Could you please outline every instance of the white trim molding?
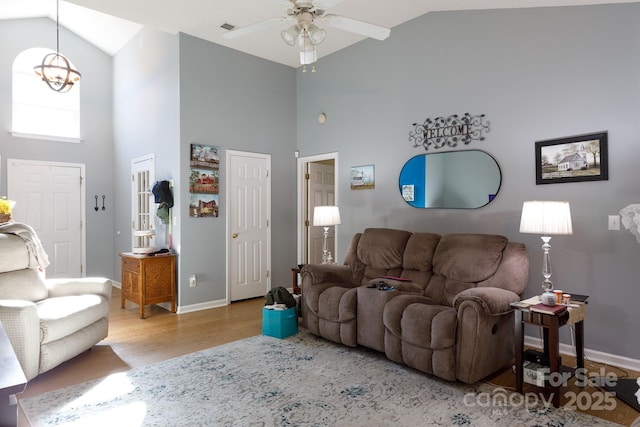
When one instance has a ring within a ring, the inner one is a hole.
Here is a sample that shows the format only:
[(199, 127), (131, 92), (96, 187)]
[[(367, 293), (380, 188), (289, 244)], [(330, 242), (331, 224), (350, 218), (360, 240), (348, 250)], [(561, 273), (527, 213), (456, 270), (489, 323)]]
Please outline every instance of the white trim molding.
[[(585, 349), (584, 354), (586, 359), (590, 361), (606, 364), (615, 367), (637, 371), (640, 371), (640, 360), (636, 359), (632, 359), (624, 356), (620, 356), (595, 350)], [(542, 339), (529, 336), (525, 336), (525, 345), (528, 346), (538, 348), (538, 349), (543, 348), (543, 343)], [(561, 354), (567, 355), (575, 357), (576, 353), (574, 345), (560, 343), (559, 348)]]

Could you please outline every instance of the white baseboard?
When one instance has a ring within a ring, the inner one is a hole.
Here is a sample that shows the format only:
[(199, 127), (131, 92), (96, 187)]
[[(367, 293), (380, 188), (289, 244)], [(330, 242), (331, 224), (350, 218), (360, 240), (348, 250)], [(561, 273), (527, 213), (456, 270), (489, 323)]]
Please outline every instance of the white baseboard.
[[(605, 364), (625, 369), (640, 371), (640, 360), (626, 357), (589, 349), (585, 349), (585, 358), (591, 361)], [(525, 345), (538, 348), (543, 348), (543, 343), (542, 339), (530, 336), (525, 336)], [(575, 346), (561, 343), (559, 346), (561, 354), (572, 356), (576, 355)]]
[[(210, 301), (205, 303), (201, 303), (185, 306), (177, 306), (176, 309), (177, 314), (181, 314), (185, 313), (198, 311), (213, 308), (222, 307), (227, 305), (227, 300), (220, 300), (218, 301)], [(171, 304), (169, 302), (165, 302), (156, 304), (168, 310), (172, 309), (171, 308)], [(112, 285), (117, 288), (121, 290), (121, 282), (119, 282), (112, 280)]]
[(198, 311), (207, 309), (214, 308), (222, 307), (228, 305), (226, 300), (219, 300), (215, 301), (212, 301), (184, 306), (179, 306), (176, 313), (181, 314)]

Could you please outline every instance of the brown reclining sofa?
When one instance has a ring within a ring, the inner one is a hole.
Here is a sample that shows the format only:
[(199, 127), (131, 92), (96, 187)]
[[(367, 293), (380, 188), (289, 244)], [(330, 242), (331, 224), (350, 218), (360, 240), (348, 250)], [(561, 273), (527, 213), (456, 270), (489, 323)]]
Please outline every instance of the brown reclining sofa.
[[(520, 300), (528, 281), (528, 257), (526, 247), (498, 235), (413, 233), (408, 231), (379, 228), (369, 228), (354, 236), (345, 256), (344, 265), (333, 264), (307, 265), (301, 269), (303, 322), (311, 333), (348, 346), (362, 346), (382, 352), (390, 359), (447, 380), (457, 380), (472, 384), (513, 362), (514, 316), (509, 303)], [(381, 281), (394, 289), (382, 290), (377, 286)]]

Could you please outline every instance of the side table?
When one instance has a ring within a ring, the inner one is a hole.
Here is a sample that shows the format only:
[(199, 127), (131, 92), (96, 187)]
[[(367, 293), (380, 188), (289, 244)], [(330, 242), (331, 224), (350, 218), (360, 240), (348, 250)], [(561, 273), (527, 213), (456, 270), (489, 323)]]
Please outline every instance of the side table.
[(130, 253), (121, 253), (121, 308), (125, 307), (125, 300), (129, 300), (139, 305), (141, 319), (145, 319), (145, 305), (166, 302), (171, 302), (171, 312), (176, 313), (176, 280), (175, 255), (171, 254), (167, 255), (148, 256)]
[[(584, 369), (584, 316), (579, 316), (575, 322), (569, 318), (571, 308), (556, 315), (533, 312), (526, 307), (513, 306), (515, 314), (515, 359), (516, 381), (516, 392), (523, 394), (523, 382), (524, 326), (528, 324), (539, 326), (543, 328), (543, 336), (544, 354), (549, 361), (550, 374), (567, 372), (572, 376), (577, 369)], [(562, 365), (559, 350), (559, 328), (565, 325), (575, 323), (576, 368), (571, 368)], [(560, 385), (556, 380), (544, 387), (552, 393), (552, 402), (555, 408), (560, 406)], [(579, 309), (584, 310), (584, 306)]]
[(7, 335), (1, 323), (0, 324), (0, 365), (2, 368), (0, 370), (0, 426), (13, 426), (17, 425), (17, 405), (11, 401), (11, 396), (23, 392), (27, 384), (27, 380), (17, 358)]
[(292, 286), (293, 294), (297, 294), (295, 295), (301, 294), (301, 289), (299, 285), (298, 284), (298, 275), (300, 272), (300, 268), (296, 267), (292, 268), (291, 267), (292, 275)]

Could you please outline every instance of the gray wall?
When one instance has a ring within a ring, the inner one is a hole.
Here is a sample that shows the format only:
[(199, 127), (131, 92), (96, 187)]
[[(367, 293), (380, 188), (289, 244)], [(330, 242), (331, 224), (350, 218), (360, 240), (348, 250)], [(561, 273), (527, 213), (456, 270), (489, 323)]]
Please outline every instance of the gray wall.
[[(431, 13), (393, 29), (390, 38), (383, 42), (368, 40), (319, 60), (318, 71), (312, 78), (297, 71), (298, 146), (303, 156), (330, 151), (340, 151), (339, 183), (342, 224), (339, 228), (339, 255), (341, 259), (352, 234), (370, 226), (393, 227), (418, 231), (499, 233), (529, 246), (531, 269), (527, 296), (540, 293), (541, 241), (538, 236), (518, 233), (523, 200), (569, 200), (572, 210), (574, 235), (553, 237), (551, 252), (556, 288), (591, 296), (586, 323), (586, 348), (634, 358), (640, 354), (640, 342), (637, 338), (637, 302), (640, 298), (640, 247), (628, 231), (607, 231), (607, 216), (640, 199), (636, 183), (640, 181), (637, 150), (640, 137), (636, 126), (640, 111), (640, 4), (601, 6)], [(492, 128), (485, 141), (470, 143), (468, 147), (485, 150), (494, 156), (502, 169), (503, 183), (497, 198), (486, 207), (475, 210), (416, 210), (405, 203), (397, 190), (398, 174), (405, 161), (421, 151), (407, 140), (413, 124), (426, 118), (465, 113), (486, 114)], [(534, 141), (604, 130), (609, 132), (609, 181), (535, 185)], [(349, 191), (349, 166), (375, 164), (376, 177), (375, 190)], [(327, 124), (319, 125), (315, 119), (320, 111), (327, 114)], [(537, 329), (526, 332), (538, 337)]]
[[(272, 285), (290, 284), (290, 268), (295, 259), (295, 229), (288, 226), (295, 221), (295, 158), (295, 70), (182, 34), (175, 36), (145, 29), (115, 56), (114, 76), (117, 83), (114, 92), (114, 114), (116, 169), (116, 189), (121, 210), (116, 215), (116, 247), (119, 252), (130, 251), (130, 164), (132, 159), (153, 152), (156, 157), (156, 179), (173, 180), (174, 207), (173, 246), (178, 253), (178, 305), (183, 308), (202, 306), (226, 300), (226, 234), (225, 153), (227, 149), (271, 154), (272, 176), (272, 248), (280, 248), (272, 253)], [(190, 218), (188, 210), (190, 196), (188, 190), (190, 147), (192, 143), (220, 146), (221, 150), (220, 216), (216, 218)], [(167, 227), (156, 223), (159, 246), (166, 241)], [(189, 277), (192, 273), (198, 275), (198, 287), (189, 288)], [(119, 259), (114, 259), (115, 277), (120, 275)]]
[[(267, 154), (271, 156), (271, 188), (272, 286), (291, 286), (290, 270), (296, 259), (296, 211), (295, 152), (296, 136), (295, 69), (251, 56), (186, 35), (180, 35), (181, 155), (182, 207), (180, 227), (182, 238), (180, 269), (180, 305), (224, 300), (226, 296), (226, 176), (225, 154), (227, 149)], [(188, 213), (188, 185), (190, 143), (220, 146), (220, 216), (216, 218), (191, 218)], [(199, 278), (199, 287), (189, 288), (188, 277), (195, 273)]]
[[(0, 108), (0, 154), (2, 162), (0, 169), (0, 195), (7, 195), (6, 178), (7, 158), (86, 164), (86, 275), (113, 277), (112, 261), (114, 252), (112, 233), (114, 227), (113, 214), (118, 207), (114, 201), (113, 181), (112, 84), (112, 58), (65, 29), (60, 27), (60, 52), (68, 57), (83, 75), (80, 85), (81, 121), (81, 135), (84, 140), (80, 143), (70, 143), (12, 137), (10, 133), (12, 116), (11, 79), (13, 62), (19, 53), (32, 47), (56, 48), (56, 31), (55, 22), (45, 18), (39, 19), (0, 20)], [(105, 195), (106, 210), (94, 211), (94, 195)], [(38, 81), (34, 75), (34, 84), (45, 84)]]
[[(174, 182), (174, 194), (182, 188), (179, 181), (180, 131), (179, 56), (178, 37), (152, 30), (144, 29), (115, 56), (113, 63), (115, 84), (113, 93), (114, 111), (114, 147), (115, 153), (114, 176), (118, 207), (115, 217), (115, 226), (112, 230), (116, 253), (131, 252), (131, 160), (151, 153), (155, 154), (156, 180), (169, 180)], [(159, 247), (166, 246), (168, 227), (156, 219), (154, 225), (156, 229), (155, 244)], [(120, 281), (120, 258), (113, 255), (113, 277)], [(181, 202), (180, 197), (174, 197), (173, 215), (179, 218)], [(180, 242), (179, 227), (174, 225), (174, 247), (179, 247)], [(155, 214), (155, 205), (152, 210)]]

